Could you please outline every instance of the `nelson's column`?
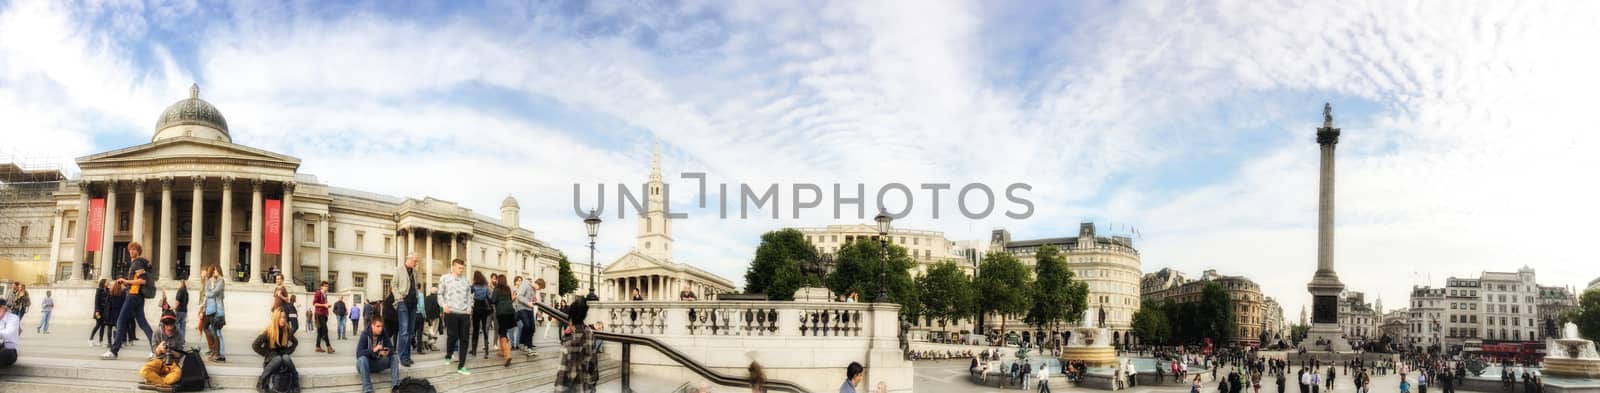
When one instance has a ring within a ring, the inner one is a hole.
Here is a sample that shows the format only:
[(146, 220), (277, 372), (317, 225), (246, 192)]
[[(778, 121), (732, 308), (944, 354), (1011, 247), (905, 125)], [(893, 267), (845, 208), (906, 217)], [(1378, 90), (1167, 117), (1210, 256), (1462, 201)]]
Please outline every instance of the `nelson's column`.
[(1313, 343), (1328, 342), (1329, 346), (1312, 345), (1313, 351), (1326, 349), (1336, 352), (1348, 352), (1353, 350), (1343, 337), (1338, 322), (1338, 296), (1344, 288), (1334, 269), (1334, 229), (1335, 149), (1341, 129), (1333, 127), (1331, 104), (1324, 103), (1324, 125), (1317, 130), (1316, 140), (1320, 147), (1320, 165), (1317, 270), (1307, 289), (1313, 297), (1312, 310), (1312, 324), (1307, 339)]

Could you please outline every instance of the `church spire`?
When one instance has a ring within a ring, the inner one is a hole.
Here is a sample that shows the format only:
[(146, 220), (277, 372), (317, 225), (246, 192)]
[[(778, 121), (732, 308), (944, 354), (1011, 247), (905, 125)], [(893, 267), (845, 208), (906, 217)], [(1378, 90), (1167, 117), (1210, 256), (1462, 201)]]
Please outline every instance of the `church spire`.
[(650, 179), (651, 182), (660, 182), (662, 178), (660, 169), (661, 157), (661, 141), (657, 138), (653, 147), (652, 164)]

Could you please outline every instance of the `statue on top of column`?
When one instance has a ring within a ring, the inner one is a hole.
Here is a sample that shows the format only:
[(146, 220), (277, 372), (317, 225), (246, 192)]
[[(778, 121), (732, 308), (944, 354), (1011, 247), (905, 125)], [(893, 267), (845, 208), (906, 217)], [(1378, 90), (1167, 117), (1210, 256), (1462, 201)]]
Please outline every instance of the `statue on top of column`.
[(1325, 121), (1324, 126), (1326, 128), (1331, 128), (1333, 120), (1332, 114), (1331, 103), (1325, 102), (1324, 113), (1324, 117)]

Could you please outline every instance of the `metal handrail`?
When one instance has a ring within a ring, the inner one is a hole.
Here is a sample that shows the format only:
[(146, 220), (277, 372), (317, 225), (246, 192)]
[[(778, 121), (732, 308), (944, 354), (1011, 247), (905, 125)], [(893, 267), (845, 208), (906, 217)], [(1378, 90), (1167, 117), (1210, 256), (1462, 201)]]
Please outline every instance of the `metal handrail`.
[[(596, 338), (622, 344), (621, 381), (625, 392), (632, 392), (629, 385), (630, 353), (630, 345), (642, 345), (652, 348), (693, 372), (713, 383), (724, 386), (747, 388), (751, 387), (751, 380), (746, 376), (733, 376), (713, 370), (662, 342), (654, 338), (635, 335), (602, 331), (594, 331)], [(778, 391), (796, 393), (810, 393), (810, 391), (794, 383), (780, 380), (767, 380), (762, 387), (768, 391)], [(562, 322), (570, 322), (565, 312), (543, 303), (536, 303), (541, 311)]]

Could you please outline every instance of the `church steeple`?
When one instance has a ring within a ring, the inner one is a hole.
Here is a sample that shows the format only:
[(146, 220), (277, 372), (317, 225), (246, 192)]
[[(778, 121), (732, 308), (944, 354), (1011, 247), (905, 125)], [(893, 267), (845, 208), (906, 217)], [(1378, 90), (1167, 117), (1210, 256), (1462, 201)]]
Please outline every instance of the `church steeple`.
[(661, 144), (658, 139), (653, 147), (651, 163), (651, 172), (646, 185), (645, 214), (640, 217), (638, 234), (635, 248), (646, 255), (663, 260), (669, 260), (671, 256), (671, 222), (666, 213), (667, 191), (661, 172)]

